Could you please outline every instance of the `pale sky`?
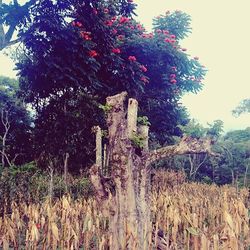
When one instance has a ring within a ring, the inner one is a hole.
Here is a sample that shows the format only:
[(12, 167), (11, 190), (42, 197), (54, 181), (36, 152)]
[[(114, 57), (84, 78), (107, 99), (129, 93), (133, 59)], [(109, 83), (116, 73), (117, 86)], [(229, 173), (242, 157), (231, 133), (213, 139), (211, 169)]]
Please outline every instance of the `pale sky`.
[[(234, 129), (243, 129), (250, 126), (250, 114), (246, 114), (236, 118), (232, 116), (231, 112), (243, 98), (250, 98), (250, 75), (248, 74), (250, 70), (250, 28), (249, 30), (250, 18), (249, 12), (250, 6), (250, 0), (152, 0), (134, 0), (138, 5), (137, 13), (138, 18), (145, 27), (150, 29), (153, 17), (163, 14), (167, 11), (181, 10), (191, 15), (193, 32), (189, 37), (182, 42), (181, 46), (187, 48), (189, 53), (193, 56), (198, 56), (201, 62), (209, 70), (204, 81), (204, 89), (196, 95), (192, 94), (184, 96), (183, 100), (183, 104), (187, 107), (191, 117), (196, 119), (204, 125), (216, 119), (220, 119), (224, 121), (226, 131)], [(14, 64), (9, 58), (0, 53), (0, 75), (4, 75), (14, 77), (15, 73), (13, 70)]]

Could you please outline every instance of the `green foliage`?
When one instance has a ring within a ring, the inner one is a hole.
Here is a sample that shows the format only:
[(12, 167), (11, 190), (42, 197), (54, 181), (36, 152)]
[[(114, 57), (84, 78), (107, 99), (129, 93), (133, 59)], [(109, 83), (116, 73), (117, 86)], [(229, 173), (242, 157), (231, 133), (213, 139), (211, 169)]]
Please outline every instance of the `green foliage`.
[(180, 127), (184, 134), (188, 135), (194, 138), (200, 138), (205, 136), (207, 132), (207, 129), (205, 128), (195, 120), (193, 119), (185, 126), (180, 126)]
[[(18, 203), (19, 202), (33, 202), (37, 203), (41, 202), (48, 196), (49, 186), (50, 177), (48, 172), (41, 171), (34, 162), (32, 162), (19, 166), (12, 166), (8, 168), (3, 169), (0, 172), (0, 214), (2, 213), (5, 206), (9, 205), (10, 208), (10, 203), (14, 201)], [(81, 176), (74, 177), (70, 175), (68, 177), (68, 192), (66, 192), (66, 188), (63, 176), (55, 174), (53, 178), (53, 198), (59, 198), (64, 195), (69, 194), (76, 199), (79, 198), (92, 196), (94, 193), (93, 188), (88, 178)]]
[(246, 144), (249, 140), (250, 142), (250, 127), (249, 127), (244, 130), (237, 130), (231, 131), (226, 134), (224, 138), (226, 139), (224, 140), (232, 140), (234, 142), (246, 142)]
[(189, 35), (187, 34), (191, 33), (191, 29), (192, 30), (190, 26), (191, 22), (191, 18), (188, 14), (184, 13), (178, 10), (172, 13), (171, 14), (168, 10), (165, 15), (161, 15), (155, 18), (153, 23), (154, 27), (155, 30), (160, 29), (168, 30), (170, 33), (175, 35), (177, 39), (183, 39)]
[[(32, 144), (30, 143), (32, 134), (32, 126), (31, 128), (32, 121), (28, 111), (23, 103), (22, 99), (18, 97), (18, 92), (19, 88), (17, 80), (2, 76), (0, 76), (0, 115), (2, 119), (0, 119), (0, 150), (2, 150), (4, 146), (3, 143), (3, 138), (6, 132), (6, 139), (5, 152), (10, 161), (15, 159), (15, 164), (22, 164), (32, 159)], [(7, 121), (10, 128), (7, 132), (4, 125)]]
[(218, 138), (221, 134), (223, 131), (223, 121), (219, 120), (216, 120), (212, 123), (214, 124), (209, 124), (208, 123), (209, 127), (207, 131), (207, 135), (211, 136), (213, 138)]
[(106, 104), (104, 105), (99, 105), (99, 108), (103, 110), (105, 114), (109, 112), (110, 110), (111, 112), (112, 106), (113, 105)]
[[(104, 103), (106, 97), (126, 90), (130, 97), (136, 98), (140, 104), (140, 116), (147, 116), (151, 123), (150, 136), (150, 142), (161, 145), (169, 143), (172, 136), (181, 134), (178, 124), (186, 125), (187, 119), (187, 114), (184, 108), (178, 102), (185, 92), (197, 92), (203, 87), (201, 82), (207, 70), (195, 59), (191, 58), (179, 45), (180, 41), (189, 31), (189, 25), (190, 17), (184, 13), (175, 13), (161, 17), (156, 25), (152, 34), (146, 32), (142, 25), (132, 18), (136, 6), (130, 1), (85, 1), (80, 6), (77, 1), (69, 1), (61, 2), (45, 0), (41, 2), (32, 9), (31, 14), (33, 21), (23, 29), (21, 35), (23, 40), (25, 56), (20, 58), (16, 65), (19, 71), (21, 87), (21, 94), (27, 103), (32, 104), (36, 111), (35, 130), (34, 136), (36, 156), (45, 167), (48, 159), (53, 159), (57, 168), (62, 168), (64, 153), (70, 153), (69, 166), (70, 170), (76, 171), (93, 162), (94, 142), (93, 137), (90, 133), (91, 127), (98, 124), (105, 128), (103, 113), (97, 110), (100, 103)], [(105, 105), (101, 108), (107, 113), (111, 108)], [(176, 39), (171, 38), (176, 35)]]
[(212, 124), (208, 124), (208, 127), (206, 128), (195, 120), (193, 119), (185, 126), (179, 126), (183, 132), (184, 133), (194, 138), (201, 138), (205, 136), (209, 136), (215, 139), (219, 137), (223, 131), (223, 121), (219, 120), (215, 120)]
[(149, 121), (148, 117), (146, 116), (138, 116), (137, 120), (138, 124), (143, 125), (150, 126), (151, 124)]
[(241, 101), (241, 103), (231, 112), (236, 116), (238, 116), (244, 113), (250, 113), (250, 98), (246, 99), (245, 99)]
[(141, 135), (134, 133), (132, 138), (131, 140), (133, 144), (136, 148), (143, 148), (144, 144), (145, 138)]

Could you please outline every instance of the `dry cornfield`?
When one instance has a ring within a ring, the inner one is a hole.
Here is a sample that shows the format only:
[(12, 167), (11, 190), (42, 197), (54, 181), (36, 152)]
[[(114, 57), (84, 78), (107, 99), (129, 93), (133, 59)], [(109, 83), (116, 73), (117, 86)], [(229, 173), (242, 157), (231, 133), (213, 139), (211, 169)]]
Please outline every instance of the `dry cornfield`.
[[(170, 187), (162, 186), (154, 189), (152, 192), (152, 219), (154, 229), (165, 234), (168, 244), (167, 249), (212, 249), (216, 250), (223, 249), (227, 250), (248, 249), (250, 239), (248, 207), (247, 203), (249, 198), (247, 189), (237, 190), (233, 187), (228, 186), (218, 187), (214, 185), (210, 185), (191, 183), (183, 183)], [(109, 249), (108, 244), (111, 237), (108, 232), (108, 219), (103, 216), (96, 201), (92, 198), (87, 200), (83, 199), (79, 200), (74, 200), (69, 197), (65, 197), (54, 202), (45, 201), (40, 204), (20, 204), (18, 205), (13, 202), (11, 207), (0, 220), (0, 249), (96, 249)], [(158, 244), (154, 240), (153, 245)]]

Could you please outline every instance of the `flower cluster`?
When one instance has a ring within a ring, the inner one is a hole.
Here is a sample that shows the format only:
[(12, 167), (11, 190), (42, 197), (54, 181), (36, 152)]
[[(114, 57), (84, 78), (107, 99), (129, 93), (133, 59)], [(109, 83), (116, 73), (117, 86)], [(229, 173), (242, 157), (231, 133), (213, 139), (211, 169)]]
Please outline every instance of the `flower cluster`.
[(80, 35), (83, 39), (87, 40), (91, 40), (91, 36), (90, 38), (91, 32), (81, 31), (80, 30)]
[(81, 22), (77, 21), (73, 21), (72, 24), (73, 26), (78, 27), (79, 27), (79, 28), (83, 26)]
[(121, 16), (119, 20), (120, 25), (121, 24), (126, 23), (130, 21), (130, 18), (122, 16)]
[[(177, 82), (176, 78), (176, 74), (175, 73), (171, 73), (170, 76), (170, 81), (172, 84), (176, 84)], [(171, 70), (174, 72), (178, 71), (177, 70), (177, 68), (178, 67), (175, 66), (171, 67)]]
[(149, 83), (148, 79), (146, 77), (142, 76), (140, 80), (144, 82), (145, 83)]
[(113, 48), (112, 51), (112, 53), (119, 54), (121, 53), (121, 50), (118, 48)]
[(90, 50), (89, 52), (89, 56), (93, 58), (98, 56), (98, 53), (94, 50)]
[(129, 61), (134, 62), (136, 61), (136, 57), (134, 56), (129, 56), (128, 59)]
[(143, 65), (141, 65), (140, 68), (143, 72), (147, 72), (147, 68)]
[[(141, 64), (140, 59), (137, 63), (137, 59), (131, 52), (126, 57), (127, 48), (123, 50), (123, 46), (124, 42), (132, 40), (135, 38), (151, 39), (164, 48), (171, 48), (176, 49), (177, 52), (185, 52), (188, 50), (180, 46), (178, 42), (178, 38), (168, 30), (163, 28), (159, 25), (155, 31), (150, 33), (146, 33), (144, 28), (141, 24), (134, 20), (128, 17), (119, 15), (120, 16), (114, 16), (112, 11), (106, 8), (102, 8), (94, 9), (93, 7), (93, 11), (97, 16), (99, 12), (102, 18), (104, 18), (103, 23), (106, 27), (106, 29), (110, 36), (114, 39), (112, 47), (109, 47), (109, 51), (114, 55), (121, 56), (123, 60), (127, 57), (127, 61), (131, 62), (132, 69), (132, 75), (138, 76), (138, 80), (142, 81), (144, 83), (149, 83), (148, 79), (145, 74), (148, 70), (146, 66), (147, 66), (147, 62), (144, 62), (145, 66)], [(173, 85), (173, 89), (178, 89), (178, 85), (174, 86), (179, 80), (181, 76), (181, 72), (177, 72), (177, 66), (170, 66), (170, 71), (168, 67), (168, 81)], [(73, 21), (72, 25), (79, 28), (79, 32), (81, 37), (85, 40), (92, 40), (95, 36), (89, 32), (86, 31), (85, 23), (82, 23), (78, 21)], [(101, 58), (98, 49), (98, 42), (96, 42), (88, 53), (89, 53), (89, 57), (94, 58), (98, 56)], [(193, 76), (191, 77), (187, 77), (186, 80), (190, 80), (195, 82), (199, 82), (202, 80)], [(132, 3), (134, 0), (127, 0), (128, 3)], [(199, 60), (199, 57), (194, 57), (193, 60)], [(159, 18), (165, 18), (165, 16), (159, 16)], [(126, 64), (122, 67), (124, 70)], [(170, 14), (166, 11), (166, 15)], [(90, 30), (94, 32), (91, 28)]]

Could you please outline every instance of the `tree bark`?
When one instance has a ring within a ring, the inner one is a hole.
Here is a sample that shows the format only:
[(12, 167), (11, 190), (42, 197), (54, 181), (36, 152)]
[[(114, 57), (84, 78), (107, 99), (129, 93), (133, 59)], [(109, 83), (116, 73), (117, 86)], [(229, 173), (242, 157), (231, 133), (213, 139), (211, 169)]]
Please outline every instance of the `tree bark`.
[(247, 177), (249, 165), (247, 163), (244, 175), (244, 187), (247, 187)]
[(52, 202), (53, 194), (53, 174), (54, 172), (52, 160), (50, 160), (49, 165), (49, 174), (50, 178), (49, 183), (49, 188), (48, 192), (49, 190), (48, 194), (50, 202)]
[(7, 138), (10, 128), (10, 123), (9, 118), (8, 111), (6, 111), (2, 109), (1, 112), (1, 121), (4, 128), (4, 133), (2, 137), (2, 142), (1, 157), (2, 167), (5, 167), (5, 159), (10, 166), (11, 164), (11, 163), (6, 153), (6, 142)]
[[(169, 146), (149, 152), (148, 147), (148, 128), (144, 126), (136, 127), (138, 103), (133, 99), (129, 99), (128, 103), (127, 114), (124, 105), (127, 95), (126, 91), (114, 96), (107, 97), (106, 102), (111, 108), (107, 115), (108, 137), (108, 145), (109, 165), (111, 169), (110, 176), (106, 177), (102, 176), (99, 170), (101, 163), (98, 159), (95, 165), (91, 166), (90, 173), (91, 180), (96, 191), (96, 198), (103, 210), (104, 214), (109, 216), (110, 244), (110, 249), (114, 250), (127, 249), (140, 249), (144, 250), (152, 249), (152, 225), (150, 219), (150, 165), (154, 162), (158, 160), (178, 154), (197, 153), (212, 153), (211, 151), (209, 139), (204, 139), (200, 140), (184, 137), (178, 145)], [(136, 146), (133, 142), (135, 136), (140, 136), (143, 142), (141, 147)], [(95, 140), (99, 143), (99, 139)], [(157, 231), (155, 234), (158, 237)]]
[(66, 189), (66, 194), (68, 191), (68, 165), (69, 153), (67, 153), (65, 154), (64, 163), (64, 181)]

